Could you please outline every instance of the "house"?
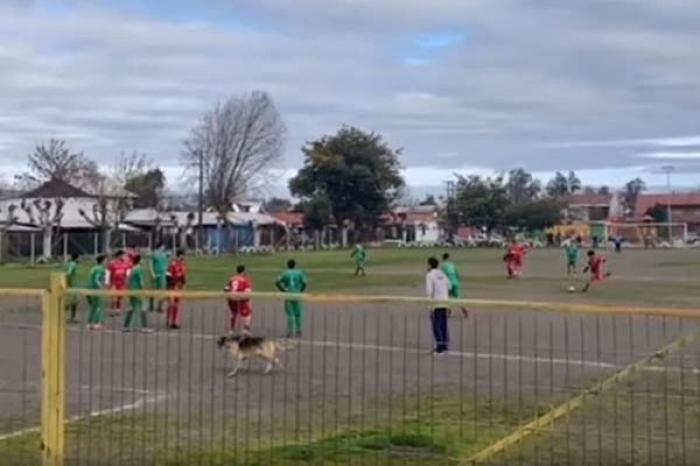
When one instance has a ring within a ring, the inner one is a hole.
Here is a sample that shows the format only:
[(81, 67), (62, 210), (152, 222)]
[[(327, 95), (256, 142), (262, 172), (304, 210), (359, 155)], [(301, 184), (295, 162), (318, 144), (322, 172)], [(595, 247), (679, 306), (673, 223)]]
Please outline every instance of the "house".
[(566, 205), (562, 216), (570, 222), (580, 222), (607, 221), (610, 217), (612, 208), (612, 204), (615, 197), (611, 194), (597, 194), (582, 193), (570, 195), (566, 200)]
[[(140, 232), (136, 228), (118, 220), (118, 212), (125, 210), (129, 200), (134, 195), (123, 190), (112, 191), (110, 187), (102, 184), (82, 189), (58, 179), (52, 179), (38, 187), (22, 194), (0, 200), (0, 209), (4, 216), (3, 220), (9, 223), (38, 228), (41, 232), (42, 256), (49, 258), (56, 255), (76, 253), (81, 254), (94, 254), (106, 250), (119, 243), (127, 243), (127, 234)], [(113, 238), (102, 229), (103, 220), (113, 228), (115, 224), (121, 237)], [(5, 217), (12, 211), (12, 218)], [(104, 244), (109, 241), (109, 245)]]
[(677, 193), (671, 194), (643, 194), (638, 197), (634, 209), (634, 217), (636, 222), (642, 222), (649, 219), (648, 214), (658, 205), (665, 213), (670, 203), (671, 211), (671, 222), (675, 223), (686, 224), (688, 232), (696, 233), (700, 233), (700, 193), (691, 193), (687, 194)]
[(402, 244), (411, 243), (434, 243), (440, 240), (442, 233), (438, 209), (435, 205), (422, 206), (398, 207), (382, 216), (382, 223), (379, 240), (388, 241), (398, 241)]

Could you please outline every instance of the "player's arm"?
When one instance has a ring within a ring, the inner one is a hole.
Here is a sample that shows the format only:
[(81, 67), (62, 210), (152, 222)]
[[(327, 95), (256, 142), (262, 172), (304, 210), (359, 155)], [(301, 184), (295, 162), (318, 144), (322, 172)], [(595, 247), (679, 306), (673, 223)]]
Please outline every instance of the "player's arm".
[(302, 274), (301, 279), (302, 280), (301, 285), (301, 291), (302, 293), (306, 291), (307, 287), (308, 284), (307, 279), (305, 274)]
[(149, 271), (152, 278), (155, 278), (156, 274), (155, 273), (155, 268), (156, 256), (152, 254), (149, 263)]
[(433, 296), (433, 283), (429, 274), (426, 277), (426, 296), (429, 297), (429, 298)]
[(280, 275), (275, 283), (275, 285), (279, 291), (284, 292), (288, 291), (287, 290), (283, 282), (283, 277), (281, 276)]

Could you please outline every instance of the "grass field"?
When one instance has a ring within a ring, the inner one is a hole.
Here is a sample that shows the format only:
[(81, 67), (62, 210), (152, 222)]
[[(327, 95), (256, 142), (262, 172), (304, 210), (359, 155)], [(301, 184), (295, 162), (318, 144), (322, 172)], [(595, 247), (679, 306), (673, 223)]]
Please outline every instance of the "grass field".
[[(589, 294), (567, 295), (566, 290), (570, 284), (579, 285), (583, 283), (583, 275), (568, 277), (564, 275), (565, 265), (563, 251), (545, 249), (532, 251), (527, 258), (526, 272), (523, 279), (511, 281), (504, 280), (502, 251), (489, 249), (449, 250), (461, 270), (465, 297), (522, 300), (592, 302), (630, 305), (696, 307), (700, 302), (700, 250), (629, 250), (621, 254), (607, 253), (609, 270), (614, 274), (611, 280)], [(433, 255), (439, 256), (443, 251), (435, 249), (377, 249), (369, 251), (369, 277), (356, 279), (352, 275), (354, 267), (347, 251), (308, 252), (283, 253), (265, 256), (188, 257), (189, 277), (188, 288), (194, 290), (220, 290), (232, 274), (237, 264), (245, 264), (254, 281), (256, 291), (273, 291), (275, 279), (283, 269), (287, 258), (295, 258), (302, 269), (306, 271), (311, 284), (308, 291), (317, 293), (356, 292), (376, 294), (419, 295), (423, 294), (426, 257)], [(47, 286), (50, 272), (63, 270), (61, 265), (49, 265), (30, 267), (12, 264), (0, 268), (0, 287), (20, 287), (41, 288)], [(81, 265), (78, 282), (85, 283), (91, 260), (85, 257)]]
[[(371, 307), (360, 304), (308, 305), (304, 339), (285, 358), (285, 370), (263, 377), (254, 366), (233, 380), (224, 378), (228, 363), (212, 342), (225, 329), (226, 313), (220, 301), (187, 301), (183, 334), (161, 331), (161, 316), (150, 315), (158, 331), (152, 335), (121, 335), (116, 318), (104, 334), (92, 334), (79, 325), (69, 328), (68, 415), (74, 417), (68, 428), (69, 464), (258, 465), (355, 464), (439, 466), (455, 464), (595, 383), (698, 327), (693, 320), (632, 317), (586, 316), (552, 312), (472, 309), (469, 320), (451, 318), (452, 353), (443, 359), (430, 358), (431, 334), (423, 304), (387, 304)], [(551, 430), (531, 437), (488, 464), (692, 464), (700, 455), (700, 350), (696, 344), (668, 360), (664, 360), (555, 423)], [(586, 294), (566, 292), (569, 285), (583, 285), (583, 276), (567, 277), (561, 250), (533, 250), (528, 258), (523, 279), (505, 280), (500, 250), (450, 250), (462, 274), (464, 295), (469, 298), (566, 303), (599, 303), (630, 306), (700, 308), (696, 272), (700, 271), (700, 251), (626, 251), (619, 255), (607, 252), (612, 279)], [(422, 296), (426, 258), (444, 251), (427, 249), (371, 249), (367, 278), (355, 278), (348, 251), (209, 258), (189, 257), (190, 290), (220, 290), (238, 263), (246, 263), (258, 291), (270, 291), (287, 258), (294, 257), (309, 276), (310, 292)], [(14, 464), (36, 463), (37, 434), (32, 432), (2, 439), (38, 422), (38, 386), (40, 318), (36, 301), (8, 298), (0, 305), (0, 455)], [(0, 287), (46, 287), (50, 273), (61, 266), (0, 267)], [(284, 319), (279, 300), (256, 300), (256, 333), (271, 336), (284, 335)], [(80, 280), (84, 280), (90, 264), (82, 264)]]

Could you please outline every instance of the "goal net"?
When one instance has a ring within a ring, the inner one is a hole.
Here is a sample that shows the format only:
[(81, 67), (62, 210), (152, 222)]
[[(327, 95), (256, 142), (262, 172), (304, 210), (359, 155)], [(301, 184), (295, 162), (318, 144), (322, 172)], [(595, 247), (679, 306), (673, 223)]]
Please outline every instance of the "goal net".
[(607, 225), (607, 239), (621, 238), (627, 243), (634, 246), (645, 247), (654, 247), (666, 244), (672, 245), (677, 242), (685, 242), (687, 238), (687, 223), (625, 223), (623, 224), (611, 224)]

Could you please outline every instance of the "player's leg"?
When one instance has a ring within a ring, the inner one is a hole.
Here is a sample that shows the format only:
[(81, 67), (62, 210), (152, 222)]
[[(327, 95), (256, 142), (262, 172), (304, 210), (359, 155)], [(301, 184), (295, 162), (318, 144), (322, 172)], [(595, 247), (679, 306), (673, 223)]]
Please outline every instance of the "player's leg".
[(443, 352), (447, 351), (449, 346), (448, 320), (448, 309), (440, 309), (438, 322), (439, 326), (439, 331), (441, 336), (441, 340), (440, 351)]
[(96, 308), (95, 305), (95, 301), (94, 303), (96, 297), (92, 296), (89, 296), (85, 299), (87, 299), (88, 305), (88, 314), (87, 321), (88, 327), (92, 327), (94, 325)]
[(295, 335), (295, 325), (294, 310), (294, 306), (292, 301), (285, 301), (285, 313), (287, 317), (287, 337), (290, 338)]
[[(167, 291), (167, 277), (164, 275), (158, 275), (156, 278), (157, 289), (161, 291)], [(158, 305), (157, 309), (159, 313), (163, 313), (163, 307), (167, 302), (167, 298), (160, 298), (158, 301)]]
[(293, 306), (294, 310), (293, 314), (294, 318), (294, 324), (295, 330), (294, 335), (297, 337), (301, 337), (302, 333), (303, 317), (304, 310), (303, 309), (303, 303), (299, 301), (295, 301)]
[(95, 300), (95, 313), (94, 324), (93, 322), (94, 327), (99, 329), (102, 328), (104, 321), (104, 301), (102, 297), (96, 295)]
[(133, 321), (135, 312), (135, 305), (134, 300), (137, 298), (131, 297), (129, 299), (129, 308), (127, 311), (125, 316), (123, 329), (126, 333), (132, 330)]
[(181, 326), (181, 298), (172, 298), (172, 324), (174, 329), (179, 329)]
[(237, 320), (237, 304), (235, 300), (227, 300), (227, 304), (229, 311), (229, 332), (234, 333), (236, 328)]

